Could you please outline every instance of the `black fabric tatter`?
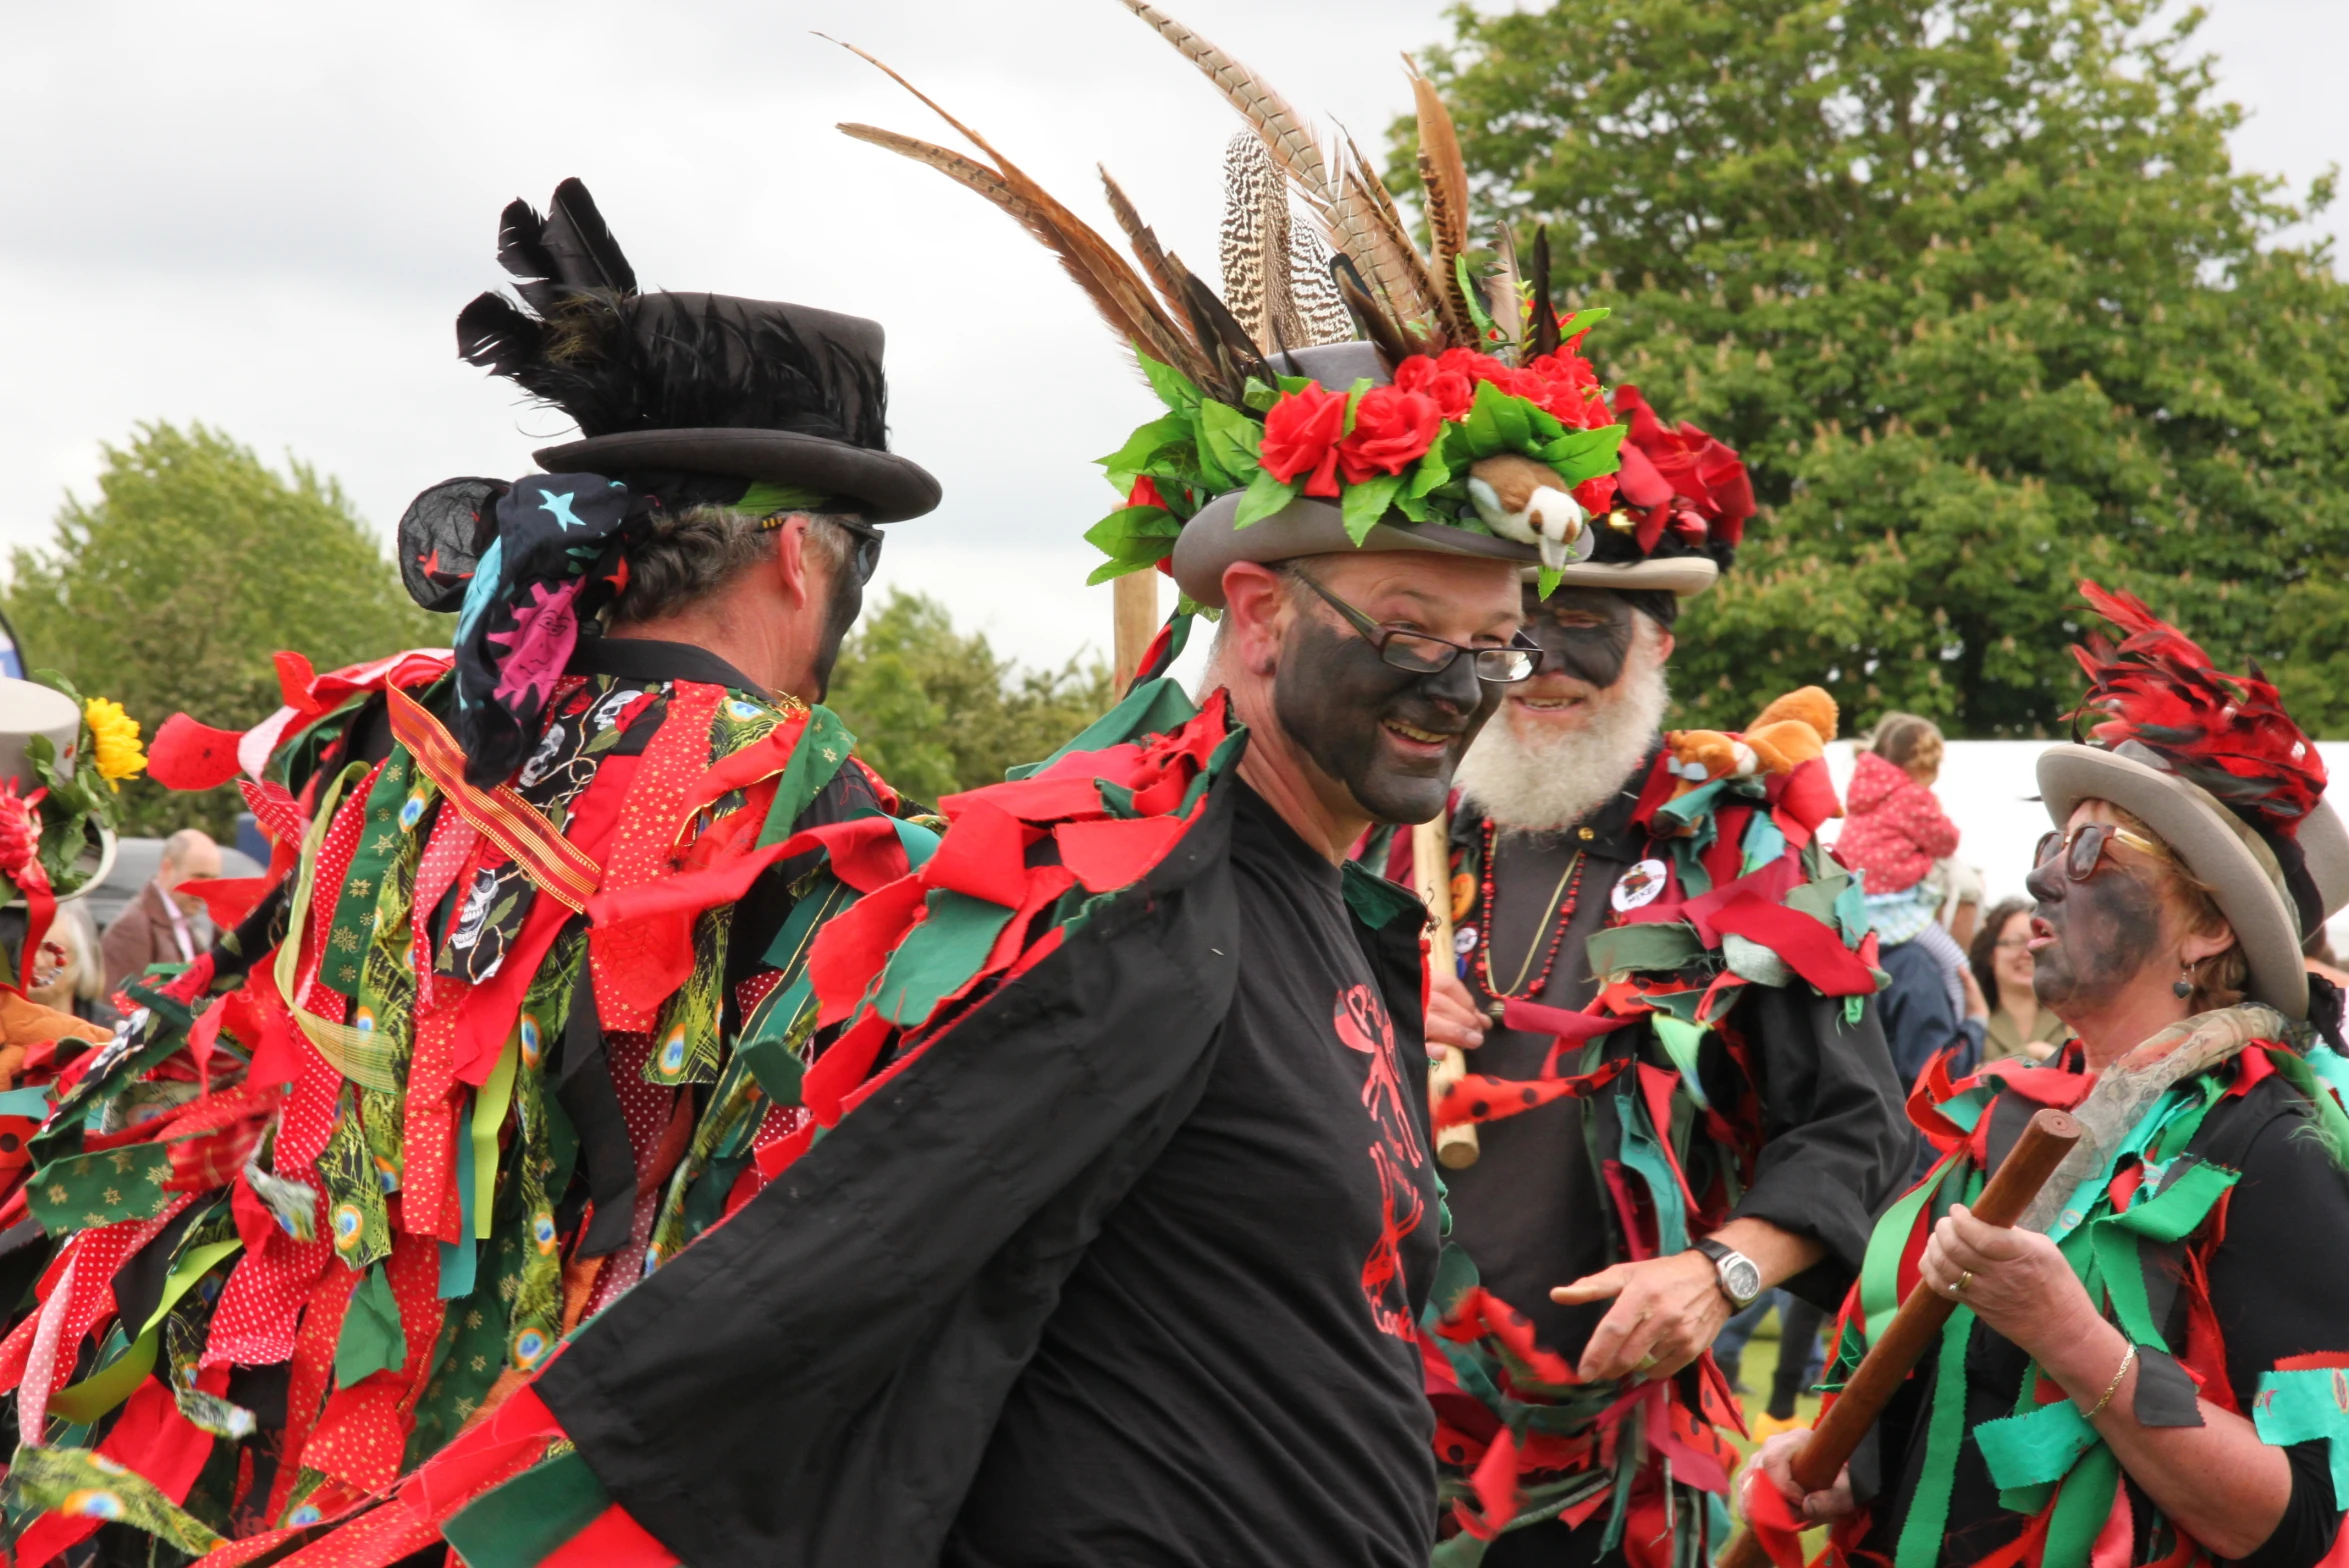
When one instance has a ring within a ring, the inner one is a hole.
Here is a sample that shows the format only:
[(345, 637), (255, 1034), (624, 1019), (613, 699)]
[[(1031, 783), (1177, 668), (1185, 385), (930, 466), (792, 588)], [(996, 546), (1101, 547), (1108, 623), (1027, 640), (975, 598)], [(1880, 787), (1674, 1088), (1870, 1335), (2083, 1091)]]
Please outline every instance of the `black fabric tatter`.
[(683, 680), (734, 688), (755, 696), (768, 690), (726, 661), (697, 645), (653, 639), (583, 635), (576, 644), (566, 672), (581, 675), (606, 675), (647, 685)]
[(2195, 1427), (2205, 1424), (2199, 1410), (2197, 1387), (2190, 1376), (2170, 1354), (2141, 1345), (2137, 1361), (2138, 1373), (2133, 1398), (2133, 1415), (2138, 1424), (2149, 1427)]

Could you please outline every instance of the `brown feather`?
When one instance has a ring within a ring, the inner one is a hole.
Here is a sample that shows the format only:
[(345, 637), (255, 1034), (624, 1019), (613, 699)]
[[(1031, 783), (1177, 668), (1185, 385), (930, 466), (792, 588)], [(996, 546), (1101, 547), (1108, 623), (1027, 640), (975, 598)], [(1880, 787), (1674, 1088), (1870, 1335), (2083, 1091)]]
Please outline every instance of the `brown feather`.
[(1035, 208), (1045, 231), (1032, 230), (1059, 258), (1064, 269), (1090, 297), (1106, 321), (1122, 339), (1199, 381), (1213, 370), (1201, 348), (1158, 305), (1135, 270), (1095, 232), (977, 133), (880, 60), (853, 45), (841, 44), (882, 71), (996, 161), (995, 173), (1011, 191)]
[(1494, 250), (1496, 254), (1494, 270), (1484, 281), (1488, 312), (1513, 349), (1523, 342), (1524, 314), (1518, 261), (1512, 232), (1506, 222), (1496, 226)]
[(1180, 314), (1187, 310), (1181, 291), (1168, 264), (1169, 258), (1152, 230), (1142, 220), (1137, 210), (1103, 165), (1097, 165), (1111, 210), (1148, 278), (1170, 311)]
[(1392, 369), (1416, 351), (1411, 339), (1371, 294), (1350, 259), (1341, 255), (1332, 260), (1332, 274), (1340, 295), (1362, 336), (1376, 345)]
[(1554, 352), (1560, 345), (1557, 318), (1551, 294), (1551, 255), (1546, 224), (1537, 227), (1533, 243), (1530, 276), (1533, 314), (1531, 348), (1536, 357)]
[(1439, 332), (1442, 327), (1442, 293), (1411, 236), (1387, 187), (1348, 137), (1346, 171), (1349, 196), (1375, 237), (1374, 253), (1379, 265), (1364, 269), (1376, 289), (1387, 298), (1399, 323), (1422, 332)]
[(1474, 342), (1476, 335), (1468, 303), (1459, 281), (1458, 259), (1467, 249), (1469, 229), (1469, 187), (1463, 157), (1452, 120), (1433, 83), (1420, 74), (1406, 55), (1415, 100), (1419, 138), (1418, 163), (1432, 255), (1430, 268), (1436, 279), (1447, 320), (1456, 341)]

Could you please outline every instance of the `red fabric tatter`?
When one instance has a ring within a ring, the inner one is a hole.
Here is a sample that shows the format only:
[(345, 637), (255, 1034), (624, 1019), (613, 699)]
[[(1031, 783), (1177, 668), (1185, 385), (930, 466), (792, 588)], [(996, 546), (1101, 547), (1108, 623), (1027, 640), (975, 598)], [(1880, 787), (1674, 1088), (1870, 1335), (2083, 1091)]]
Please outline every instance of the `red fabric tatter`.
[(923, 910), (926, 891), (919, 879), (908, 876), (864, 898), (823, 925), (810, 948), (808, 970), (819, 1005), (819, 1025), (827, 1027), (848, 1018), (863, 999), (867, 989)]
[(183, 712), (168, 717), (147, 745), (147, 777), (173, 791), (193, 791), (211, 789), (227, 783), (239, 773), (237, 751), (242, 732), (219, 729), (202, 724)]
[[(153, 1484), (175, 1504), (182, 1503), (212, 1451), (213, 1438), (180, 1415), (172, 1391), (161, 1381), (148, 1377), (134, 1391), (98, 1454), (126, 1467)], [(15, 1544), (15, 1568), (41, 1568), (59, 1554), (94, 1533), (104, 1521), (97, 1517), (47, 1513), (34, 1520)], [(224, 1393), (227, 1380), (223, 1371), (208, 1393)]]
[[(271, 1519), (283, 1518), (304, 1461), (303, 1455), (331, 1380), (333, 1358), (348, 1304), (361, 1276), (344, 1266), (327, 1269), (312, 1293), (294, 1344), (287, 1396), (282, 1459), (272, 1488), (267, 1513)], [(214, 1360), (208, 1348), (206, 1362)], [(331, 1252), (331, 1243), (320, 1244)]]
[[(807, 710), (799, 709), (786, 713), (781, 722), (763, 738), (714, 762), (686, 791), (681, 799), (680, 823), (734, 791), (746, 789), (785, 770), (805, 730), (809, 715)], [(763, 826), (764, 812), (757, 818)]]
[[(672, 684), (668, 711), (644, 750), (604, 864), (598, 899), (652, 882), (673, 870), (673, 853), (689, 797), (709, 767), (711, 723), (726, 694), (723, 687), (681, 680)], [(598, 925), (590, 935), (590, 962), (600, 1019), (608, 1030), (641, 1031), (652, 1029), (661, 1003), (683, 983), (692, 963), (687, 951), (684, 972), (676, 971), (676, 954), (659, 950), (658, 933), (633, 925), (610, 927)]]
[(1799, 1536), (1811, 1526), (1757, 1466), (1744, 1477), (1741, 1488), (1742, 1510), (1747, 1525), (1776, 1568), (1804, 1568), (1804, 1553)]
[(540, 1561), (538, 1568), (679, 1568), (680, 1560), (615, 1503), (580, 1532)]
[(1026, 880), (1025, 854), (1030, 838), (1020, 821), (982, 797), (969, 797), (952, 823), (952, 831), (943, 836), (937, 849), (922, 871), (928, 885), (1007, 907), (1019, 905)]
[[(1743, 936), (1773, 951), (1825, 996), (1873, 996), (1877, 985), (1873, 974), (1827, 925), (1797, 911), (1747, 892), (1712, 914), (1710, 923), (1716, 931)], [(1784, 858), (1773, 865), (1792, 864)]]
[(308, 1466), (343, 1480), (362, 1493), (381, 1492), (396, 1481), (408, 1437), (413, 1407), (425, 1384), (447, 1306), (438, 1296), (439, 1244), (411, 1233), (397, 1236), (386, 1269), (402, 1324), (406, 1353), (401, 1369), (380, 1371), (330, 1396), (302, 1458)]

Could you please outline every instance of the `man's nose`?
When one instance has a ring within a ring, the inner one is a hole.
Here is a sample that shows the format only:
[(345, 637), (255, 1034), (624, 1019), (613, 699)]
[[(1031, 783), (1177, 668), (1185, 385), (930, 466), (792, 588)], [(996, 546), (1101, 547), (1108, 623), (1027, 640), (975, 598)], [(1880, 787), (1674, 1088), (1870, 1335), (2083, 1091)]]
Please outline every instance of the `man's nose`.
[(2035, 867), (2026, 877), (2025, 887), (2032, 897), (2042, 903), (2060, 902), (2064, 895), (2065, 880), (2060, 870), (2060, 856)]
[(1475, 672), (1476, 655), (1462, 650), (1444, 669), (1426, 677), (1420, 684), (1422, 694), (1462, 712), (1472, 710), (1481, 703), (1483, 683)]

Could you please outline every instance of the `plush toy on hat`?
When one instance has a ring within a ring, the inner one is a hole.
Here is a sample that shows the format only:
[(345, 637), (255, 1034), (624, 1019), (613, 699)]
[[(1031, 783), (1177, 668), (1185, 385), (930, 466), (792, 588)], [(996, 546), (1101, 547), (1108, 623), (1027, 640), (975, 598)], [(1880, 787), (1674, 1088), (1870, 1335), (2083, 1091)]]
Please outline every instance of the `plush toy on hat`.
[(1701, 729), (1671, 732), (1664, 738), (1672, 756), (1671, 772), (1679, 779), (1674, 799), (1723, 777), (1753, 778), (1791, 774), (1804, 763), (1822, 757), (1826, 745), (1836, 737), (1839, 717), (1836, 702), (1822, 687), (1804, 686), (1777, 698), (1740, 734)]

